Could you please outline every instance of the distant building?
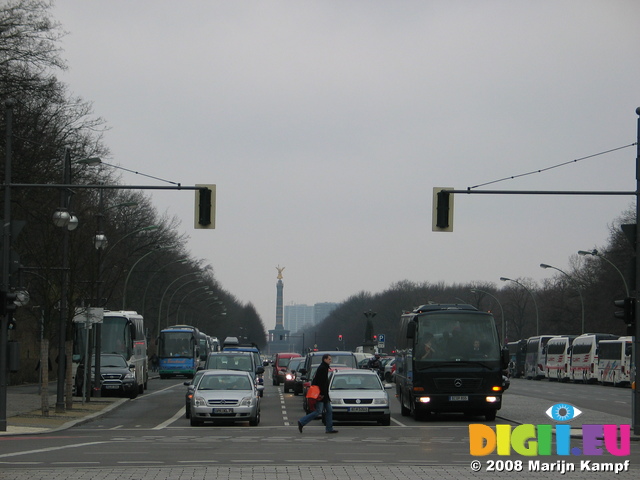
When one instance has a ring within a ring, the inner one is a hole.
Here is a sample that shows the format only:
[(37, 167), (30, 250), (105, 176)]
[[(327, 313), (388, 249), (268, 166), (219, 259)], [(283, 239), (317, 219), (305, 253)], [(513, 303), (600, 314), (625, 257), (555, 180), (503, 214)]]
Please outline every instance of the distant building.
[(294, 333), (304, 330), (308, 326), (314, 325), (314, 307), (303, 304), (293, 304), (284, 306), (284, 328)]
[(307, 328), (318, 324), (328, 317), (332, 311), (339, 307), (339, 303), (325, 302), (323, 303), (317, 303), (312, 306), (304, 304), (294, 304), (284, 306), (284, 328), (294, 333), (302, 331)]

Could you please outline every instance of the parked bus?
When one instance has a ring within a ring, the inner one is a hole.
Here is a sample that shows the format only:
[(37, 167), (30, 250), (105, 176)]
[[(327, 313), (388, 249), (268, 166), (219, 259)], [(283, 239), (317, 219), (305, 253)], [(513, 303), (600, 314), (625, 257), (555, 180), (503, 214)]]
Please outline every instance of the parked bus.
[(490, 313), (479, 311), (471, 305), (428, 304), (402, 315), (397, 339), (398, 345), (396, 356), (396, 389), (403, 416), (413, 415), (417, 419), (423, 419), (432, 412), (463, 412), (469, 414), (484, 415), (487, 421), (494, 420), (502, 404), (503, 382), (503, 369), (507, 368), (509, 358), (507, 348), (501, 351), (500, 342), (494, 318)]
[(598, 349), (600, 340), (614, 340), (620, 337), (616, 335), (608, 334), (584, 334), (577, 337), (573, 343), (571, 357), (571, 377), (574, 382), (593, 383), (598, 381)]
[(528, 338), (527, 342), (525, 362), (525, 377), (530, 380), (531, 379), (538, 380), (545, 377), (545, 358), (546, 350), (545, 348), (548, 341), (557, 335), (543, 335)]
[(570, 380), (570, 370), (571, 348), (573, 341), (577, 335), (561, 335), (552, 338), (547, 342), (546, 349), (545, 375), (548, 380), (555, 380), (561, 382), (566, 382)]
[[(100, 354), (119, 354), (123, 356), (129, 365), (134, 365), (135, 371), (136, 383), (138, 387), (138, 393), (143, 393), (148, 383), (148, 371), (147, 344), (145, 333), (143, 317), (134, 311), (111, 311), (105, 310), (102, 317), (100, 340)], [(74, 367), (74, 377), (78, 364), (84, 361), (85, 353), (87, 347), (86, 342), (87, 338), (85, 326), (85, 313), (79, 312), (74, 319), (74, 353), (73, 357)]]
[(510, 377), (519, 378), (524, 376), (524, 370), (526, 351), (527, 340), (523, 340), (525, 339), (507, 343), (507, 347), (510, 357), (508, 369)]
[(614, 340), (602, 340), (599, 344), (598, 369), (598, 379), (603, 384), (610, 384), (616, 386), (630, 385), (631, 381), (632, 346), (633, 346), (631, 335)]
[(179, 375), (192, 378), (197, 370), (200, 359), (199, 348), (199, 330), (194, 327), (186, 325), (175, 325), (162, 330), (159, 335), (158, 344), (159, 373), (161, 379)]

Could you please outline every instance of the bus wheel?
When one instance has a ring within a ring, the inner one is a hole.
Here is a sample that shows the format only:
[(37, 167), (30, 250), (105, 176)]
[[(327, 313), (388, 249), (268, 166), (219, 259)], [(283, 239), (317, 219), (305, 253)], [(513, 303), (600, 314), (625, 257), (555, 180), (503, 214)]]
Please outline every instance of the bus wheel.
[(405, 407), (404, 401), (404, 397), (402, 396), (400, 397), (401, 409), (401, 415), (406, 417), (407, 416), (411, 415), (409, 414), (411, 413), (409, 408)]
[(487, 410), (485, 413), (485, 420), (488, 421), (494, 421), (496, 418), (497, 411), (495, 410)]
[(134, 387), (129, 395), (130, 400), (131, 399), (135, 399), (137, 397), (138, 393), (138, 389)]

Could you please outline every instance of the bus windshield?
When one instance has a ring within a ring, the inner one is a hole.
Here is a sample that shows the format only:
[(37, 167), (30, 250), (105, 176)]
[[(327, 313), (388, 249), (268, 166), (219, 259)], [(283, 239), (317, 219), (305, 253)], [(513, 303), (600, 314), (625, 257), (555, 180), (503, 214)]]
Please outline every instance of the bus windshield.
[(169, 331), (160, 333), (159, 351), (158, 354), (159, 357), (181, 357), (179, 356), (189, 357), (193, 357), (193, 332), (189, 331)]
[(459, 362), (464, 361), (476, 361), (482, 363), (489, 361), (500, 361), (500, 347), (493, 317), (488, 315), (482, 316), (477, 314), (465, 315), (459, 313), (455, 315), (434, 313), (419, 317), (418, 333), (414, 353), (414, 360), (421, 363), (449, 361)]
[(123, 317), (107, 317), (103, 323), (101, 333), (101, 353), (119, 354), (128, 359), (132, 356), (131, 347), (132, 343), (131, 332), (127, 319)]

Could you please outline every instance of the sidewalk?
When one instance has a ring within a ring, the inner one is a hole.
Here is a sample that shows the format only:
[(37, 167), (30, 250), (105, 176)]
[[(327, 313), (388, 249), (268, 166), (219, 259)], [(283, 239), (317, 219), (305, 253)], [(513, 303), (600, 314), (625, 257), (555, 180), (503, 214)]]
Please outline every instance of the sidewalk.
[(83, 403), (81, 398), (74, 397), (72, 409), (68, 409), (63, 413), (56, 413), (56, 395), (49, 395), (49, 411), (47, 416), (43, 416), (41, 395), (29, 393), (11, 393), (11, 387), (7, 397), (7, 431), (0, 431), (0, 435), (17, 435), (34, 434), (62, 430), (101, 415), (115, 408), (129, 399), (110, 397), (94, 397), (88, 402)]

